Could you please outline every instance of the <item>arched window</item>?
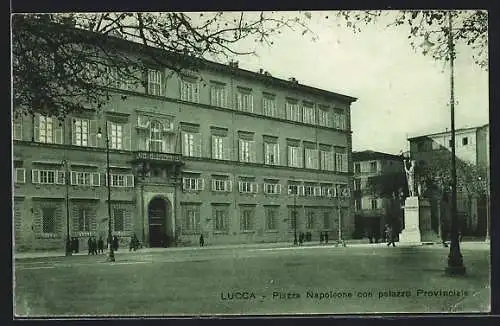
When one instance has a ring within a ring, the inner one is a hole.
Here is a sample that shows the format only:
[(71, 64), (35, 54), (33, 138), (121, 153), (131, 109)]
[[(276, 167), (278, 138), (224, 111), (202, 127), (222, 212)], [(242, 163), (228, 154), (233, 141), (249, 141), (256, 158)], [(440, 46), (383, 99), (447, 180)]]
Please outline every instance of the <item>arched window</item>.
[(163, 140), (162, 133), (163, 127), (161, 123), (157, 121), (152, 121), (150, 125), (149, 149), (149, 151), (156, 152), (163, 152)]

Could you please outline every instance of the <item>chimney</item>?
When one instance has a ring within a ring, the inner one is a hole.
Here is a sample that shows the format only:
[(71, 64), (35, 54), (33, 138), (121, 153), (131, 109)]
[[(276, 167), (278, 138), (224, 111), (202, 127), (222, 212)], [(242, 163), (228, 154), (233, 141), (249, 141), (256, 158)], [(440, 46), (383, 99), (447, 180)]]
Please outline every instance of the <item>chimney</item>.
[(261, 67), (259, 70), (260, 75), (261, 74), (265, 73), (264, 72), (264, 71)]
[(232, 59), (229, 63), (229, 66), (233, 68), (238, 68), (238, 61), (234, 61)]
[(296, 77), (290, 77), (288, 80), (293, 84), (297, 85), (298, 83), (298, 81), (294, 78)]

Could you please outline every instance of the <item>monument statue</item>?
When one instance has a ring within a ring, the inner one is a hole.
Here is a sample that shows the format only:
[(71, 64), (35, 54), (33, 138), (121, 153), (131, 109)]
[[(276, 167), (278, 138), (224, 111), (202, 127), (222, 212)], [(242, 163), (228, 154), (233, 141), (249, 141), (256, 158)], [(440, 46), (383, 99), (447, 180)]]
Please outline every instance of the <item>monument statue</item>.
[(408, 162), (409, 161), (405, 160), (403, 161), (407, 179), (408, 184), (409, 196), (409, 197), (413, 197), (416, 196), (415, 187), (415, 160), (410, 160), (410, 165), (408, 168)]

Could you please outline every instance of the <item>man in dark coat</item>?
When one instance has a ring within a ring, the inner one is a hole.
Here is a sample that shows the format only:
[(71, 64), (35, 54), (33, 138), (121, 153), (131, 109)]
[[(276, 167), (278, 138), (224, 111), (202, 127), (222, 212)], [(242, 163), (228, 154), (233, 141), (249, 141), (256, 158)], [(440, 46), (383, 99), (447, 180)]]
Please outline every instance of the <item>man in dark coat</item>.
[(328, 234), (327, 230), (324, 234), (324, 240), (325, 244), (328, 244)]
[(94, 254), (93, 253), (93, 244), (92, 237), (89, 237), (87, 244), (88, 244), (88, 255)]
[(104, 242), (102, 238), (102, 236), (100, 236), (98, 242), (97, 241), (98, 251), (99, 253), (103, 253), (104, 249)]
[(113, 238), (113, 247), (114, 251), (117, 251), (119, 247), (119, 241), (117, 236), (115, 235)]
[(200, 247), (203, 247), (204, 245), (204, 239), (203, 234), (200, 234), (199, 243)]

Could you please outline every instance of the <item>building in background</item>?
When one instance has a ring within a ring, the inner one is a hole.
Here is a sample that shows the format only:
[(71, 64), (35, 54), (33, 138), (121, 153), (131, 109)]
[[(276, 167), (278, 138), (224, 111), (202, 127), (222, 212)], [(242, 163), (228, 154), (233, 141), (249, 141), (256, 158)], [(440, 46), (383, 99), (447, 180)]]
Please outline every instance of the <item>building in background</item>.
[(354, 172), (354, 198), (355, 220), (355, 236), (358, 238), (365, 236), (369, 237), (370, 241), (382, 238), (384, 226), (388, 223), (392, 225), (396, 224), (400, 228), (401, 210), (401, 203), (399, 203), (399, 195), (404, 186), (405, 178), (405, 173), (401, 156), (374, 151), (367, 150), (365, 151), (353, 152)]
[[(469, 168), (475, 171), (472, 175), (485, 180), (484, 184), (489, 184), (490, 155), (489, 148), (489, 123), (481, 126), (457, 129), (455, 134), (458, 184), (457, 191), (457, 207), (461, 224), (461, 232), (466, 236), (484, 236), (489, 215), (488, 193), (482, 194), (477, 191), (477, 187), (473, 187), (471, 182), (465, 185), (461, 182), (463, 170)], [(410, 144), (410, 156), (416, 160), (417, 166), (431, 169), (437, 166), (449, 166), (451, 158), (451, 135), (449, 131), (416, 136), (407, 138)], [(444, 202), (440, 201), (440, 208), (436, 211), (442, 216), (450, 213), (446, 198)]]
[[(285, 80), (241, 69), (233, 62), (227, 65), (206, 61), (203, 70), (172, 77), (164, 67), (153, 66), (146, 72), (144, 86), (133, 87), (124, 80), (117, 80), (112, 99), (98, 116), (93, 107), (59, 122), (55, 117), (37, 115), (13, 121), (14, 236), (16, 250), (64, 248), (68, 214), (71, 237), (78, 237), (83, 248), (89, 236), (107, 236), (107, 184), (111, 185), (112, 232), (126, 243), (133, 232), (146, 246), (163, 247), (195, 244), (202, 233), (207, 244), (293, 241), (294, 230), (312, 233), (319, 240), (319, 231), (330, 231), (330, 239), (336, 239), (338, 221), (336, 193), (352, 185), (352, 141), (350, 115), (350, 105), (355, 98), (299, 84), (295, 79)], [(347, 238), (353, 234), (354, 226), (351, 200), (342, 202), (343, 232)], [(106, 132), (109, 138), (111, 179), (106, 178)], [(139, 50), (142, 45), (120, 40), (116, 45)], [(100, 130), (104, 133), (104, 137), (97, 137)]]

